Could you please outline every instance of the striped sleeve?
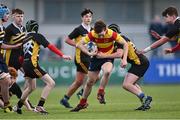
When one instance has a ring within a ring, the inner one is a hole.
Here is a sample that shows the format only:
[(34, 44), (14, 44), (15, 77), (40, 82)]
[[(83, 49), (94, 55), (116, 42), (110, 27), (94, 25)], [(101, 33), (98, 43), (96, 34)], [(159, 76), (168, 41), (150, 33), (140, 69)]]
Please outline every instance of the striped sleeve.
[(0, 44), (2, 44), (4, 39), (5, 33), (4, 31), (0, 30)]
[(123, 40), (124, 42), (124, 38), (119, 34), (115, 32), (112, 33), (112, 38), (117, 42), (121, 42)]
[(92, 37), (92, 32), (90, 32), (84, 37), (84, 42), (87, 44), (89, 41), (93, 41), (94, 39), (93, 35)]

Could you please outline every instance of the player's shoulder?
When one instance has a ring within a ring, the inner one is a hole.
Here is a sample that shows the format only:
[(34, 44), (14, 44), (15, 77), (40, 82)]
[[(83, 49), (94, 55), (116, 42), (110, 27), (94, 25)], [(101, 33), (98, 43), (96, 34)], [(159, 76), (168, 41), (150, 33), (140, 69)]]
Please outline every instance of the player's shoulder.
[(6, 27), (6, 30), (11, 30), (15, 28), (15, 27), (12, 23), (10, 24)]
[(77, 26), (74, 28), (74, 30), (79, 31), (83, 29), (83, 26), (81, 25)]

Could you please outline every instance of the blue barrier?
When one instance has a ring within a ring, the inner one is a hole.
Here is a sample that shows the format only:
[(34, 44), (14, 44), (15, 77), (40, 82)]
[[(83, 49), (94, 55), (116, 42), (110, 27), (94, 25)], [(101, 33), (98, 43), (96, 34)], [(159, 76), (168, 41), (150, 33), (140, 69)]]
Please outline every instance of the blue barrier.
[(173, 84), (180, 83), (180, 59), (151, 59), (150, 62), (150, 66), (144, 77), (144, 83), (147, 84)]

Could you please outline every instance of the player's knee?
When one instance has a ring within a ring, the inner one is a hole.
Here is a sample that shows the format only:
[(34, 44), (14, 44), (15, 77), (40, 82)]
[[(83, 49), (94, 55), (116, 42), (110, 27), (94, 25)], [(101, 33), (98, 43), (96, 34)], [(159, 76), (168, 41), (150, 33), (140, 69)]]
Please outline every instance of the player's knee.
[(54, 80), (53, 82), (52, 80), (49, 84), (48, 82), (48, 86), (51, 88), (54, 88), (55, 84)]
[(32, 86), (31, 89), (33, 92), (36, 88), (36, 86)]
[(81, 86), (83, 84), (83, 80), (76, 80), (75, 83), (77, 86)]
[(88, 86), (93, 86), (94, 82), (93, 80), (88, 80), (87, 85)]
[(124, 82), (122, 85), (122, 86), (124, 89), (128, 89), (129, 88), (129, 84)]
[(105, 71), (104, 74), (107, 78), (109, 75), (110, 77), (111, 71)]

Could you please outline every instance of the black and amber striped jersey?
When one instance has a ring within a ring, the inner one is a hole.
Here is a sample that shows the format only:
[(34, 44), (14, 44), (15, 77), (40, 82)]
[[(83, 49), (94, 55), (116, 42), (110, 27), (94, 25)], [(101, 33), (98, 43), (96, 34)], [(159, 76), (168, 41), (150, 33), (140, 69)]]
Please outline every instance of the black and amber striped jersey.
[(23, 45), (24, 61), (25, 62), (32, 62), (33, 66), (36, 67), (37, 67), (39, 58), (40, 48), (41, 44), (44, 48), (48, 47), (49, 43), (50, 44), (44, 36), (38, 33), (28, 33), (26, 39), (26, 41)]
[[(5, 28), (2, 26), (0, 26), (0, 46), (1, 46), (4, 40), (5, 32)], [(3, 54), (4, 52), (3, 51), (5, 50), (1, 49), (0, 50), (0, 59), (2, 62), (3, 58)]]
[[(127, 61), (132, 64), (140, 65), (141, 63), (137, 53), (136, 52), (136, 46), (135, 45), (130, 39), (123, 35), (121, 35), (126, 41), (128, 44), (128, 54)], [(116, 42), (114, 44), (115, 49), (114, 47), (115, 52), (118, 48), (119, 48), (123, 49), (123, 45), (120, 44)]]
[(3, 42), (10, 44), (14, 44), (21, 43), (25, 37), (26, 35), (25, 31), (26, 33), (25, 27), (22, 26), (21, 28), (17, 26), (13, 23), (11, 23), (5, 30), (6, 34), (5, 35), (5, 41)]
[[(26, 35), (25, 31), (25, 27), (22, 26), (21, 28), (17, 26), (13, 23), (11, 23), (5, 30), (5, 34), (6, 32), (4, 42), (5, 44), (9, 44), (13, 45), (19, 43), (21, 43), (24, 39)], [(18, 48), (16, 49), (12, 49), (6, 50), (5, 57), (6, 63), (7, 65), (15, 68), (18, 69), (22, 66), (21, 65), (18, 60), (17, 58), (22, 54), (22, 48)]]
[[(76, 44), (81, 40), (82, 40), (82, 38), (86, 36), (88, 33), (88, 31), (81, 25), (79, 26), (72, 31), (68, 36), (70, 39), (74, 40)], [(84, 53), (78, 48), (76, 48), (75, 57), (77, 63), (81, 63), (82, 61), (85, 62), (89, 62), (90, 58), (89, 56)], [(91, 29), (92, 31), (92, 28)]]

